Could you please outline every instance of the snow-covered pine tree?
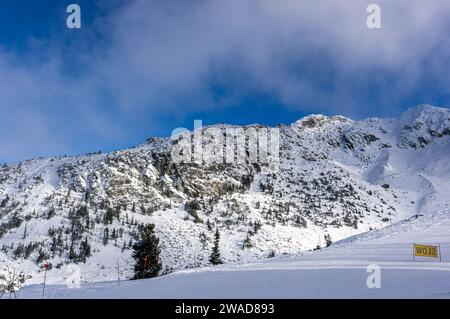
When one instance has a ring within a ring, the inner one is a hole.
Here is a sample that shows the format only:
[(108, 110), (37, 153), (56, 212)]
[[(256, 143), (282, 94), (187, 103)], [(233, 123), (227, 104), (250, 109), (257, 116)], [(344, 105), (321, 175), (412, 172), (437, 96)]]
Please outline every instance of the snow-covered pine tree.
[(216, 228), (214, 244), (209, 260), (213, 265), (221, 264), (222, 262), (220, 254), (219, 244), (220, 240), (220, 234), (218, 228)]
[(109, 239), (109, 230), (107, 226), (105, 229), (104, 227), (103, 240), (103, 245), (105, 245), (105, 247), (108, 243)]
[(162, 268), (159, 256), (160, 255), (159, 240), (156, 236), (154, 230), (155, 224), (147, 224), (141, 229), (139, 236), (140, 240), (136, 242), (133, 246), (133, 252), (132, 256), (135, 260), (134, 273), (133, 279), (138, 279), (149, 278), (158, 276)]
[(325, 236), (326, 246), (327, 247), (328, 247), (332, 244), (332, 240), (330, 235), (329, 234), (325, 234), (324, 238)]
[(247, 233), (247, 237), (246, 238), (243, 242), (242, 250), (243, 249), (248, 248), (252, 248), (253, 246), (252, 242), (251, 241), (250, 235), (251, 234)]
[(88, 241), (88, 240), (87, 236), (84, 241), (82, 241), (80, 245), (79, 260), (83, 262), (86, 262), (86, 259), (91, 256), (91, 247)]

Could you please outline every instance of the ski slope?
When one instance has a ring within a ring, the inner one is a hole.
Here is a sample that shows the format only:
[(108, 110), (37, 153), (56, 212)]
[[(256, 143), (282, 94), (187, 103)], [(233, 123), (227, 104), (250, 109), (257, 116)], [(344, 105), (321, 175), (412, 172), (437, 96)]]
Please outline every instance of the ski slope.
[[(122, 281), (119, 286), (117, 281), (101, 282), (84, 284), (79, 288), (68, 289), (66, 285), (51, 285), (47, 287), (45, 296), (42, 297), (42, 285), (28, 285), (17, 292), (18, 298), (450, 298), (450, 237), (448, 233), (450, 226), (450, 213), (446, 211), (440, 213), (415, 217), (383, 229), (361, 234), (336, 243), (328, 248), (299, 255), (285, 255), (256, 263), (236, 265), (227, 265), (175, 272), (171, 274), (148, 280), (130, 281)], [(442, 255), (442, 262), (432, 258), (417, 258), (413, 261), (412, 242), (424, 244), (440, 244)], [(366, 282), (368, 277), (367, 265), (377, 264), (381, 270), (381, 288), (368, 289)]]

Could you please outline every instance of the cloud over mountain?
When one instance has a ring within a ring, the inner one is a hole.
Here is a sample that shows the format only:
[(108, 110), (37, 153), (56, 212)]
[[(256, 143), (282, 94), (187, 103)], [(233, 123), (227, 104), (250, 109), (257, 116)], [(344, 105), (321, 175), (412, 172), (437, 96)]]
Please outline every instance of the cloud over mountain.
[[(389, 115), (411, 104), (420, 102), (447, 103), (450, 84), (446, 74), (450, 52), (448, 27), (450, 2), (436, 0), (432, 4), (419, 1), (377, 1), (381, 8), (382, 29), (371, 30), (366, 27), (366, 8), (370, 1), (300, 1), (296, 0), (268, 1), (263, 0), (197, 1), (180, 0), (167, 2), (135, 0), (131, 2), (115, 1), (112, 5), (100, 0), (97, 5), (106, 13), (83, 25), (84, 38), (74, 42), (74, 32), (58, 32), (49, 39), (33, 39), (39, 44), (28, 46), (25, 52), (17, 52), (3, 45), (0, 57), (0, 107), (1, 111), (0, 158), (8, 161), (38, 154), (70, 152), (104, 143), (122, 143), (137, 133), (137, 126), (152, 129), (166, 125), (158, 118), (174, 116), (181, 117), (193, 111), (222, 109), (256, 94), (266, 94), (285, 107), (295, 110), (345, 114), (350, 116)], [(86, 145), (81, 139), (92, 140), (92, 145)], [(83, 18), (90, 13), (83, 11)]]

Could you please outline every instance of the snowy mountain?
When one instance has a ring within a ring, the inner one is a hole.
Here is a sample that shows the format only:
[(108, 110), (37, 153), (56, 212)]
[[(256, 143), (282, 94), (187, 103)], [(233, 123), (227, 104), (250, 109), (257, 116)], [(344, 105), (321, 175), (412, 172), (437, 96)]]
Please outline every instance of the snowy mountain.
[[(178, 140), (167, 138), (152, 138), (135, 148), (104, 154), (89, 154), (84, 156), (40, 158), (0, 167), (0, 268), (11, 265), (22, 270), (30, 276), (29, 283), (39, 283), (42, 276), (41, 264), (46, 261), (52, 265), (47, 277), (50, 283), (63, 283), (68, 275), (66, 265), (76, 263), (81, 267), (83, 279), (89, 282), (116, 279), (118, 264), (120, 276), (124, 279), (131, 276), (132, 263), (130, 246), (136, 240), (140, 225), (151, 222), (155, 224), (161, 247), (162, 262), (166, 272), (207, 265), (216, 227), (220, 230), (222, 259), (227, 263), (247, 263), (285, 254), (296, 254), (368, 231), (387, 227), (416, 215), (437, 216), (450, 214), (450, 165), (450, 110), (421, 104), (395, 118), (354, 121), (341, 116), (310, 115), (288, 126), (279, 126), (279, 170), (271, 171), (256, 163), (215, 164), (175, 163), (172, 151)], [(253, 125), (245, 127), (258, 129), (263, 126)], [(232, 126), (217, 125), (218, 130)], [(247, 143), (246, 152), (253, 146)]]

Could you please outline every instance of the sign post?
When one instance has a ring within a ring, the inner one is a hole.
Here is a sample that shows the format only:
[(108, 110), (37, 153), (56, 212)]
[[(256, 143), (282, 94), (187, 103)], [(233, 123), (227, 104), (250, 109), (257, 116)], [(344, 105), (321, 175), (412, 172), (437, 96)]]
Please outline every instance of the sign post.
[(147, 265), (148, 258), (146, 255), (144, 258), (144, 276), (145, 276)]
[(197, 256), (196, 251), (194, 246), (194, 253), (193, 251), (194, 257), (194, 270), (196, 273), (197, 265)]
[(120, 260), (118, 257), (117, 262), (117, 266), (118, 282), (118, 286), (120, 286)]
[(49, 266), (47, 262), (43, 264), (44, 272), (44, 280), (43, 287), (42, 296), (46, 295), (45, 294), (46, 278), (47, 271)]
[(431, 245), (423, 245), (414, 243), (413, 248), (413, 257), (415, 261), (415, 256), (421, 257), (425, 257), (438, 258), (441, 260), (441, 258), (440, 245), (435, 246)]

